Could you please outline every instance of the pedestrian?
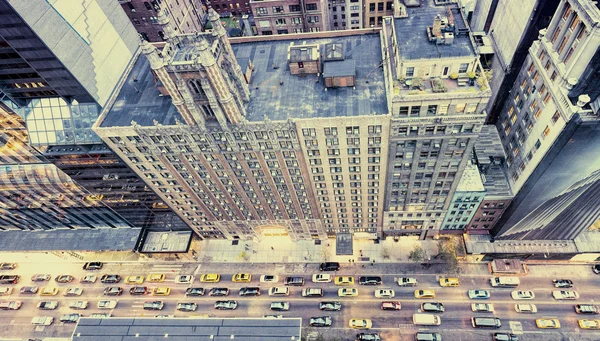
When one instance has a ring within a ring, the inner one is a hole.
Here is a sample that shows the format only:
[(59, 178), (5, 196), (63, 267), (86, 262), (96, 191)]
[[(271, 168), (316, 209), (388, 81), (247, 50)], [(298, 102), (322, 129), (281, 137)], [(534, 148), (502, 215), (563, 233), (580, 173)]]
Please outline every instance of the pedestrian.
[(328, 247), (331, 245), (328, 243), (327, 246)]
[(271, 250), (274, 250), (274, 247), (271, 247)]
[(355, 263), (355, 261), (356, 260), (352, 259), (352, 263)]
[(375, 260), (372, 260), (371, 265), (374, 266)]
[(352, 260), (351, 259), (347, 260), (349, 261), (350, 264)]

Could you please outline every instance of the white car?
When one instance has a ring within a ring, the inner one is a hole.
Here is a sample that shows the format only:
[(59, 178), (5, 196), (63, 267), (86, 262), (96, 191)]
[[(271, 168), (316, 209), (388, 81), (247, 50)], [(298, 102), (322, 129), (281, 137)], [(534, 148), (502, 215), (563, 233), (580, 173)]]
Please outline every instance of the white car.
[(312, 277), (312, 281), (315, 283), (330, 283), (332, 280), (332, 276), (329, 274), (314, 274)]
[(574, 300), (579, 298), (579, 296), (578, 292), (574, 291), (556, 290), (552, 292), (554, 299), (559, 300)]
[(511, 297), (515, 300), (531, 300), (535, 298), (535, 294), (531, 291), (524, 291), (516, 290), (511, 293)]
[(288, 287), (273, 287), (269, 289), (269, 296), (288, 296), (290, 292)]
[(262, 275), (260, 278), (260, 282), (277, 282), (279, 281), (279, 277), (276, 275)]
[(114, 309), (117, 305), (117, 301), (115, 300), (102, 300), (98, 302), (97, 307), (99, 309)]
[(515, 304), (515, 310), (516, 312), (525, 313), (535, 313), (537, 312), (537, 308), (535, 304)]
[(375, 291), (375, 297), (378, 298), (393, 298), (395, 297), (395, 293), (394, 290), (390, 289), (380, 289)]
[(474, 303), (470, 305), (473, 312), (494, 312), (494, 308), (493, 304), (479, 303)]
[(175, 283), (182, 284), (189, 284), (193, 283), (194, 279), (194, 276), (192, 275), (177, 275), (175, 279)]
[(54, 320), (54, 318), (53, 317), (45, 316), (38, 316), (32, 318), (31, 324), (36, 325), (42, 325), (47, 326), (52, 324)]
[(95, 283), (97, 280), (97, 276), (95, 275), (88, 275), (81, 277), (80, 282), (81, 283)]
[(76, 287), (72, 287), (74, 288), (69, 288), (64, 291), (64, 296), (79, 296), (81, 295), (83, 291), (82, 288)]
[(69, 307), (72, 309), (86, 309), (88, 306), (88, 301), (72, 301), (71, 303), (70, 301)]

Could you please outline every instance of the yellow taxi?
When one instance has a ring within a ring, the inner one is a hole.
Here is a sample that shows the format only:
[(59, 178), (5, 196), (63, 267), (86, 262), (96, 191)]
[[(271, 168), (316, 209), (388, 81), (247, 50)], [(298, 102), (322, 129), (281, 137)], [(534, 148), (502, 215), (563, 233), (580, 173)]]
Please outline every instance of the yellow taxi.
[(251, 274), (245, 273), (239, 273), (241, 274), (236, 274), (232, 276), (232, 282), (238, 282), (242, 283), (246, 282), (250, 282), (252, 277)]
[(200, 278), (200, 282), (209, 283), (216, 283), (220, 281), (220, 275), (218, 274), (202, 274)]
[(127, 276), (125, 279), (125, 284), (143, 284), (144, 280), (144, 276)]
[(171, 291), (172, 290), (168, 287), (158, 287), (154, 289), (153, 294), (153, 295), (158, 296), (169, 296)]
[(55, 287), (43, 287), (40, 292), (40, 296), (55, 296), (59, 293), (59, 289)]
[(163, 274), (157, 273), (152, 274), (148, 275), (146, 280), (149, 282), (155, 283), (162, 282), (165, 280), (166, 276)]
[(458, 278), (440, 278), (439, 282), (440, 286), (444, 287), (448, 287), (459, 286), (460, 284), (460, 282)]
[(582, 329), (600, 329), (600, 320), (595, 320), (581, 319), (579, 320), (578, 321), (579, 327)]
[(347, 286), (354, 285), (354, 278), (351, 276), (336, 276), (334, 281), (335, 285), (342, 286)]
[(338, 296), (341, 297), (354, 297), (358, 296), (358, 290), (355, 288), (340, 288), (338, 291)]
[(372, 321), (369, 319), (360, 319), (354, 318), (349, 320), (349, 327), (355, 329), (370, 329), (372, 326)]
[(415, 290), (414, 293), (415, 298), (435, 298), (435, 291), (431, 289), (423, 289), (421, 290)]
[(559, 320), (555, 318), (539, 318), (541, 319), (536, 319), (536, 326), (541, 329), (559, 329), (561, 326)]

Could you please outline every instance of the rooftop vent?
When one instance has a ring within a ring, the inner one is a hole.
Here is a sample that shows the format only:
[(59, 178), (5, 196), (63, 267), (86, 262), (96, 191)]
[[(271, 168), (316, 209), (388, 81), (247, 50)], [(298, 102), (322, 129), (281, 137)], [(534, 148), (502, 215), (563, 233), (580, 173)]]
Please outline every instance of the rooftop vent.
[(434, 42), (437, 44), (442, 44), (451, 45), (454, 41), (455, 31), (454, 18), (452, 12), (448, 7), (446, 16), (442, 16), (441, 14), (437, 14), (433, 22), (433, 26), (428, 26), (427, 29), (428, 38), (430, 42)]

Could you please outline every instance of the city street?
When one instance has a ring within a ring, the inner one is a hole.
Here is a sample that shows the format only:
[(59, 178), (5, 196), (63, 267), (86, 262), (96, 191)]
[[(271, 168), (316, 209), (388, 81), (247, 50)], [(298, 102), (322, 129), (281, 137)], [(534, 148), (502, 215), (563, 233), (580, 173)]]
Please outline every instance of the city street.
[[(576, 323), (578, 319), (592, 319), (599, 315), (577, 315), (572, 307), (578, 303), (595, 303), (598, 275), (593, 274), (587, 265), (559, 265), (556, 270), (550, 265), (532, 266), (530, 274), (522, 278), (518, 290), (533, 290), (537, 298), (530, 301), (515, 301), (510, 298), (511, 288), (492, 288), (489, 283), (490, 275), (485, 273), (483, 265), (471, 265), (466, 268), (474, 271), (460, 276), (461, 284), (457, 287), (439, 287), (438, 276), (429, 269), (413, 272), (419, 283), (417, 287), (400, 287), (394, 282), (409, 264), (393, 264), (369, 266), (346, 266), (331, 275), (353, 275), (359, 296), (342, 298), (337, 296), (338, 287), (331, 283), (311, 283), (312, 274), (317, 273), (317, 264), (231, 264), (226, 267), (220, 264), (170, 263), (107, 263), (101, 271), (83, 271), (80, 264), (67, 263), (53, 273), (51, 282), (36, 282), (39, 287), (49, 286), (62, 288), (58, 296), (23, 295), (18, 293), (20, 286), (31, 285), (30, 277), (35, 273), (47, 273), (52, 267), (23, 263), (14, 271), (3, 271), (2, 274), (14, 273), (22, 276), (19, 285), (9, 285), (14, 288), (12, 295), (2, 297), (1, 301), (19, 300), (23, 302), (22, 309), (15, 311), (0, 311), (0, 320), (5, 321), (0, 328), (0, 335), (7, 337), (70, 337), (76, 324), (65, 324), (57, 322), (61, 314), (80, 313), (85, 316), (95, 313), (111, 313), (113, 317), (132, 317), (164, 315), (179, 317), (262, 317), (266, 315), (281, 315), (285, 317), (302, 317), (305, 328), (304, 333), (319, 332), (328, 337), (341, 337), (349, 340), (360, 331), (348, 329), (348, 321), (352, 318), (370, 318), (373, 322), (372, 331), (378, 331), (384, 340), (413, 340), (415, 332), (421, 330), (439, 331), (447, 340), (488, 340), (495, 331), (511, 331), (521, 335), (519, 340), (600, 340), (600, 331), (581, 330)], [(149, 287), (169, 286), (172, 290), (170, 296), (130, 296), (128, 290), (132, 285), (123, 284), (125, 275), (146, 275), (150, 273), (163, 273), (168, 276), (164, 283), (143, 283)], [(419, 312), (420, 304), (427, 301), (442, 302), (447, 310), (441, 314), (441, 326), (433, 327), (416, 326), (412, 324), (412, 314)], [(188, 285), (174, 283), (175, 276), (181, 274), (195, 274), (194, 287), (226, 287), (230, 289), (229, 297), (185, 297), (184, 292)], [(99, 277), (103, 274), (120, 274), (124, 279), (117, 285), (124, 288), (123, 296), (111, 297), (101, 295), (106, 285), (98, 281), (93, 284), (79, 284), (79, 277), (93, 273)], [(552, 281), (559, 273), (579, 275), (561, 275), (574, 280), (574, 289), (579, 292), (581, 298), (571, 301), (558, 301), (552, 298)], [(290, 297), (269, 297), (267, 290), (273, 286), (283, 286), (283, 278), (288, 275), (299, 275), (305, 277), (304, 287), (290, 287)], [(381, 311), (380, 303), (389, 299), (376, 299), (373, 291), (381, 288), (390, 288), (396, 291), (394, 301), (401, 301), (401, 311)], [(495, 316), (501, 318), (502, 326), (499, 330), (473, 329), (470, 319), (474, 316)], [(557, 330), (536, 329), (535, 319), (541, 317), (557, 317), (563, 326)], [(310, 328), (307, 323), (311, 316), (332, 316), (333, 326), (328, 328)], [(358, 286), (358, 275), (375, 274), (383, 276), (383, 284), (378, 286)], [(232, 299), (238, 302), (237, 310), (213, 310), (214, 302), (221, 299)], [(490, 291), (492, 297), (487, 300), (471, 300), (466, 293), (468, 289), (484, 289)], [(532, 303), (537, 305), (538, 314), (518, 314), (514, 308), (515, 303)], [(340, 312), (325, 312), (318, 309), (320, 301), (338, 301), (343, 304)], [(45, 327), (37, 327), (30, 325), (33, 316), (54, 316), (55, 324)], [(493, 303), (496, 313), (472, 313), (470, 303)], [(239, 297), (238, 290), (245, 286), (257, 286), (261, 288), (261, 297)], [(253, 274), (252, 283), (232, 283), (231, 278), (235, 272), (249, 272)], [(160, 300), (166, 303), (162, 311), (143, 311), (143, 302)], [(435, 289), (436, 299), (415, 299), (414, 289)], [(199, 276), (204, 273), (221, 273), (220, 283), (199, 283)], [(301, 297), (302, 288), (323, 288), (323, 298)], [(37, 310), (36, 305), (40, 300), (60, 302), (58, 309), (47, 311)], [(269, 303), (275, 301), (290, 302), (290, 311), (276, 312), (269, 310)], [(112, 310), (100, 310), (96, 307), (98, 300), (117, 299), (119, 304)], [(179, 302), (195, 302), (199, 306), (195, 312), (182, 312), (175, 309)], [(62, 292), (69, 287), (82, 287), (84, 293), (79, 297), (63, 297)], [(89, 300), (89, 307), (85, 310), (73, 310), (68, 307), (69, 301)], [(263, 274), (279, 275), (279, 284), (260, 283), (258, 278)], [(61, 273), (75, 276), (76, 280), (68, 284), (55, 283), (54, 278)], [(219, 272), (225, 268), (227, 273)]]

